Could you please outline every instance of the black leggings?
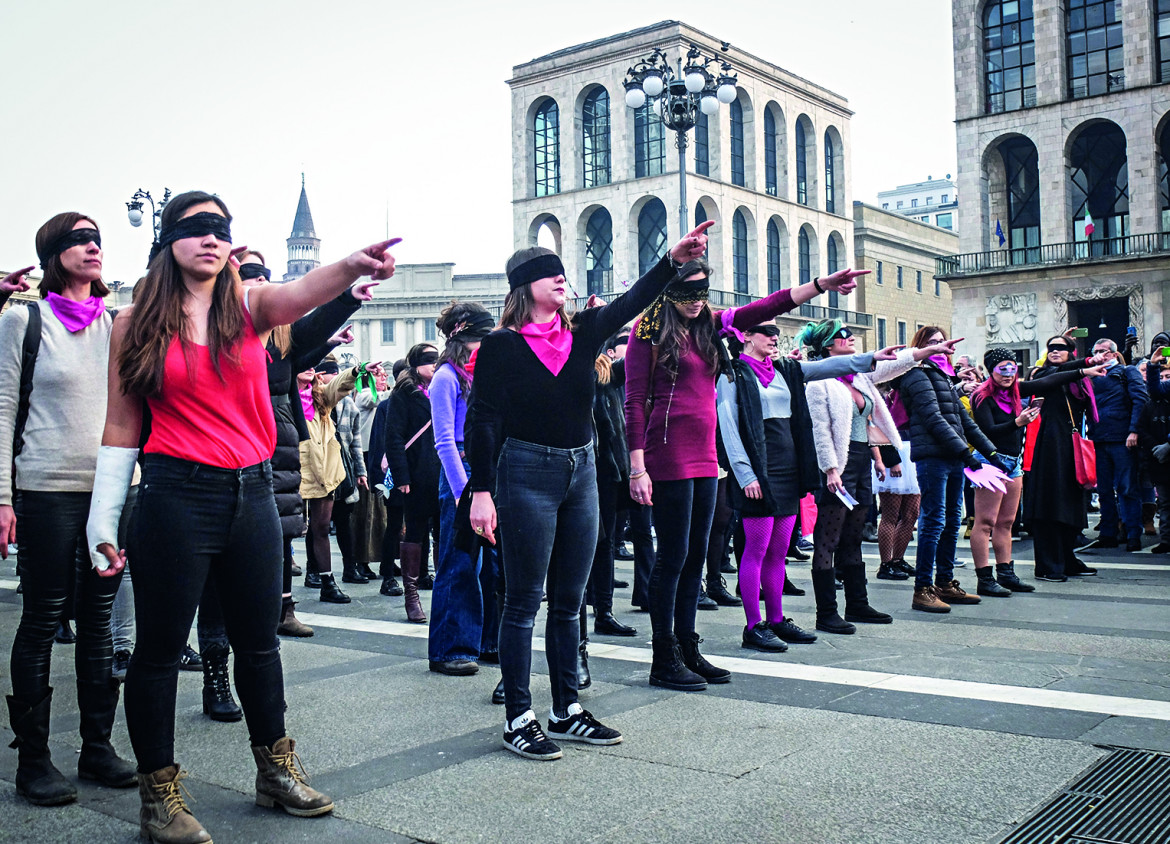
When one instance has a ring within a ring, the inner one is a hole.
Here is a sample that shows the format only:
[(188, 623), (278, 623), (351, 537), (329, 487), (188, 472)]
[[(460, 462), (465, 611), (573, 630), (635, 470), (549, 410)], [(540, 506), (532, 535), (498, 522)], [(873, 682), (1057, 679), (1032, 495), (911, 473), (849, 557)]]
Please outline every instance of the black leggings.
[[(337, 544), (342, 557), (343, 565), (349, 565), (356, 561), (355, 552), (355, 533), (353, 519), (357, 504), (349, 504), (340, 499), (334, 499), (331, 518), (336, 531)], [(328, 537), (328, 531), (326, 527), (326, 537)]]
[(708, 582), (719, 583), (721, 576), (721, 567), (724, 560), (728, 557), (736, 513), (729, 505), (727, 490), (728, 479), (724, 477), (719, 479), (715, 506), (706, 555), (706, 574)]
[(651, 623), (654, 635), (674, 634), (680, 637), (694, 632), (698, 598), (717, 493), (717, 478), (711, 477), (658, 482), (653, 485), (653, 519), (658, 542), (656, 562), (650, 578), (649, 590)]
[(867, 503), (872, 496), (871, 463), (870, 449), (866, 443), (850, 442), (846, 466), (841, 473), (843, 484), (859, 503), (850, 510), (831, 492), (823, 489), (818, 500), (818, 514), (814, 532), (813, 568), (820, 570), (832, 569), (835, 562), (838, 567), (863, 566), (862, 546), (864, 529), (868, 516)]
[(315, 498), (305, 500), (309, 515), (308, 533), (306, 537), (306, 553), (308, 570), (319, 573), (332, 573), (329, 530), (334, 502), (332, 498)]
[(281, 529), (273, 495), (270, 464), (266, 462), (239, 470), (227, 470), (160, 455), (147, 454), (127, 554), (134, 562), (137, 639), (125, 685), (125, 708), (128, 728), (141, 774), (174, 765), (174, 722), (179, 662), (204, 586), (210, 578), (216, 585), (228, 638), (235, 654), (234, 677), (252, 745), (270, 746), (285, 735), (283, 678), (276, 632), (281, 606)]
[(112, 645), (110, 630), (111, 609), (122, 575), (100, 578), (92, 567), (85, 537), (91, 494), (87, 492), (39, 492), (18, 490), (13, 503), (18, 525), (18, 544), (23, 608), (12, 646), (11, 665), (13, 697), (31, 705), (37, 703), (48, 691), (51, 654), (58, 623), (64, 618), (69, 595), (76, 594), (77, 640), (74, 651), (77, 680), (82, 683), (108, 683), (111, 675)]

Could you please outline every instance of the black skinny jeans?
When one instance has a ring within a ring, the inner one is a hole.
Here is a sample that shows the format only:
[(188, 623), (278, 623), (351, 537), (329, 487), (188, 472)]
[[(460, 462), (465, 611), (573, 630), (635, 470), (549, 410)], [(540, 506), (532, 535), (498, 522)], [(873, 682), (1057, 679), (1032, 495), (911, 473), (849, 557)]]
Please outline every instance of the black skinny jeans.
[(145, 459), (128, 555), (133, 560), (138, 637), (126, 679), (125, 706), (128, 727), (140, 773), (149, 773), (174, 764), (174, 722), (179, 661), (197, 606), (209, 579), (215, 583), (229, 641), (235, 654), (234, 679), (253, 745), (270, 746), (285, 735), (283, 678), (276, 632), (281, 606), (282, 535), (273, 494), (269, 461), (239, 470), (223, 469), (151, 453)]
[(671, 634), (683, 636), (694, 632), (698, 599), (717, 493), (717, 477), (655, 482), (652, 489), (654, 527), (657, 538), (657, 555), (649, 586), (649, 608), (654, 636)]
[(74, 649), (77, 683), (109, 683), (111, 675), (112, 643), (110, 628), (111, 607), (123, 575), (101, 578), (91, 566), (85, 534), (91, 498), (90, 492), (42, 492), (17, 490), (14, 502), (17, 525), (20, 577), (23, 588), (23, 612), (12, 644), (11, 665), (13, 697), (31, 705), (39, 701), (48, 690), (51, 655), (55, 632), (65, 613), (70, 593), (75, 595), (77, 641)]
[[(614, 557), (617, 541), (616, 533), (618, 500), (626, 488), (626, 482), (618, 482), (598, 480), (599, 513), (600, 517), (597, 543), (588, 584), (587, 597), (597, 616), (612, 612), (614, 585)], [(586, 638), (583, 621), (582, 639)]]

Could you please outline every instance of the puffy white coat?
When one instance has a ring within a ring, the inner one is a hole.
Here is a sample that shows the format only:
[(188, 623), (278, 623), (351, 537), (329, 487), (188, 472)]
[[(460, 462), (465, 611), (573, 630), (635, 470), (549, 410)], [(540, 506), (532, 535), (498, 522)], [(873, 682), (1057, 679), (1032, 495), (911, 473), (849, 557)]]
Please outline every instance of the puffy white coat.
[[(849, 388), (839, 380), (815, 381), (806, 385), (806, 393), (811, 418), (819, 468), (824, 472), (834, 468), (843, 472), (847, 461), (855, 402)], [(872, 422), (886, 435), (892, 445), (901, 448), (902, 441), (886, 405), (875, 385), (897, 377), (915, 366), (912, 349), (905, 349), (897, 353), (897, 358), (892, 361), (878, 361), (872, 373), (860, 373), (854, 376), (853, 386), (872, 400), (873, 406)]]

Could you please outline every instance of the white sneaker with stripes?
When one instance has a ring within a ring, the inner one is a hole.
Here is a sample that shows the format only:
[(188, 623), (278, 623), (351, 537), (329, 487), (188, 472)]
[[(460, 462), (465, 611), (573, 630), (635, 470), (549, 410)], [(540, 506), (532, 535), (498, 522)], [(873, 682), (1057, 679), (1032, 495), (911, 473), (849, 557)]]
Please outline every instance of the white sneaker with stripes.
[(603, 725), (589, 712), (583, 709), (579, 702), (575, 702), (568, 707), (568, 718), (558, 719), (551, 712), (548, 724), (548, 735), (561, 740), (582, 742), (597, 745), (614, 745), (622, 742), (622, 735), (618, 731)]
[(511, 751), (525, 758), (540, 760), (552, 760), (562, 758), (562, 749), (549, 739), (544, 733), (532, 710), (528, 710), (506, 725), (503, 737), (504, 746)]

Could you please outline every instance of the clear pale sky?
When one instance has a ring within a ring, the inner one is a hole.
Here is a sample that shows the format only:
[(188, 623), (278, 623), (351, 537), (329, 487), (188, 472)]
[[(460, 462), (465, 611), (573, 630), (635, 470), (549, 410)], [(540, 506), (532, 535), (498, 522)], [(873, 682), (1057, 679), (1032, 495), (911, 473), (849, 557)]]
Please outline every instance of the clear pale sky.
[(0, 29), (4, 34), (0, 118), (0, 269), (35, 263), (34, 234), (55, 213), (72, 209), (94, 216), (103, 230), (106, 280), (134, 281), (142, 272), (150, 240), (149, 226), (130, 227), (124, 203), (139, 186), (161, 197), (163, 188), (208, 190), (223, 196), (234, 216), (234, 240), (264, 251), (277, 276), (282, 272), (303, 169), (324, 261), (332, 261), (389, 233), (405, 238), (395, 252), (401, 263), (456, 262), (456, 272), (501, 272), (512, 245), (509, 76), (513, 67), (545, 53), (669, 18), (681, 20), (847, 97), (852, 111), (852, 198), (873, 202), (878, 190), (956, 172), (950, 3), (943, 0), (780, 0), (721, 3), (678, 2), (655, 10), (630, 2), (416, 2), (203, 0), (197, 3), (71, 0), (6, 0), (0, 4)]

